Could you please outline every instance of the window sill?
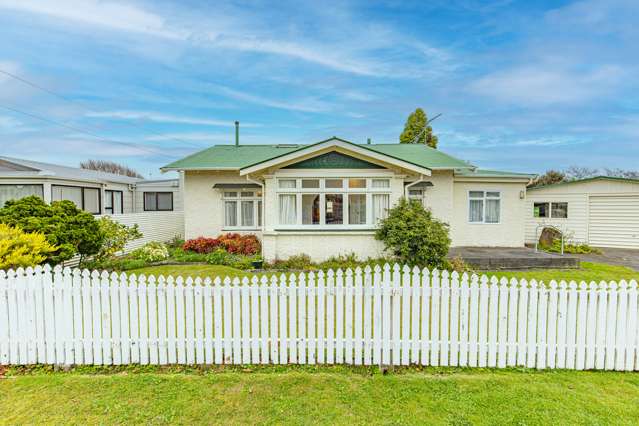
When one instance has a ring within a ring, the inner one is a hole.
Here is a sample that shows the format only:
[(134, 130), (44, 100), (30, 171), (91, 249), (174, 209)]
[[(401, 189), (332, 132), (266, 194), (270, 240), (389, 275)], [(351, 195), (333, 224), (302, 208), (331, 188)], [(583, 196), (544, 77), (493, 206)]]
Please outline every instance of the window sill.
[(262, 229), (258, 227), (259, 228), (253, 227), (224, 227), (223, 226), (222, 231), (262, 231)]

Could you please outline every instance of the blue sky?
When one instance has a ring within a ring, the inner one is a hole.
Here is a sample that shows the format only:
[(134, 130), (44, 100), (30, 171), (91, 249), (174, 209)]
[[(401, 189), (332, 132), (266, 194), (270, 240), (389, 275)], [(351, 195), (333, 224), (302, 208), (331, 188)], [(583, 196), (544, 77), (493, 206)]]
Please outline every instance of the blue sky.
[(0, 69), (65, 96), (56, 97), (0, 73), (0, 142), (1, 154), (71, 165), (88, 158), (105, 158), (126, 163), (148, 176), (158, 177), (160, 165), (213, 144), (233, 143), (233, 120), (241, 120), (241, 143), (310, 143), (335, 135), (357, 142), (396, 142), (408, 114), (420, 105), (431, 115), (443, 113), (433, 124), (443, 150), (482, 167), (534, 172), (571, 166), (639, 168), (639, 11), (637, 0), (531, 1), (455, 1), (315, 2), (209, 1), (0, 0)]

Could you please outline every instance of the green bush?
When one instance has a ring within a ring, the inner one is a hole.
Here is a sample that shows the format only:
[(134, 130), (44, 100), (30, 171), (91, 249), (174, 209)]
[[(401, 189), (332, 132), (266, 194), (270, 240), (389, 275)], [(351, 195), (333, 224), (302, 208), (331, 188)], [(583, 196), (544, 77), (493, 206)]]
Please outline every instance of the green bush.
[(139, 229), (137, 224), (130, 227), (112, 220), (110, 217), (103, 217), (98, 220), (100, 231), (103, 237), (103, 243), (95, 258), (99, 261), (113, 258), (118, 253), (123, 251), (127, 243), (140, 238), (143, 236)]
[(207, 254), (202, 254), (190, 251), (183, 250), (180, 245), (180, 247), (169, 249), (169, 255), (170, 259), (179, 262), (207, 262)]
[(316, 265), (314, 264), (309, 256), (305, 254), (301, 254), (292, 256), (285, 260), (276, 260), (269, 264), (268, 267), (270, 269), (287, 270), (303, 270), (316, 269)]
[(131, 258), (142, 260), (149, 263), (162, 261), (169, 258), (169, 253), (167, 248), (165, 244), (161, 242), (149, 242), (142, 247), (133, 251), (131, 254)]
[(43, 262), (49, 254), (55, 251), (56, 247), (49, 243), (43, 234), (35, 232), (31, 233), (27, 233), (16, 227), (11, 227), (5, 224), (0, 224), (0, 269), (5, 269), (22, 267), (35, 266)]
[(248, 256), (236, 254), (230, 254), (224, 248), (219, 248), (212, 252), (207, 255), (207, 263), (215, 265), (221, 265), (233, 267), (239, 269), (250, 269), (252, 266), (252, 262), (258, 259), (258, 256)]
[(396, 206), (389, 210), (388, 217), (382, 220), (376, 234), (376, 238), (384, 243), (386, 250), (396, 258), (398, 262), (412, 266), (416, 265), (422, 267), (427, 266), (431, 268), (445, 268), (449, 265), (446, 258), (451, 241), (448, 225), (434, 218), (430, 210), (425, 209), (419, 201), (402, 198)]
[[(602, 252), (599, 248), (592, 247), (587, 244), (575, 244), (567, 242), (564, 242), (564, 253), (575, 254), (601, 254)], [(556, 239), (551, 246), (542, 246), (542, 249), (549, 252), (557, 253), (561, 253), (561, 241)]]
[(21, 228), (24, 232), (40, 232), (44, 234), (48, 242), (57, 247), (55, 251), (49, 254), (46, 261), (52, 263), (59, 263), (69, 259), (77, 254), (81, 255), (81, 261), (88, 256), (98, 253), (104, 242), (104, 236), (101, 232), (98, 222), (93, 215), (77, 208), (72, 201), (56, 201), (49, 205), (37, 196), (31, 196), (16, 200), (6, 201), (4, 208), (0, 209), (0, 223), (4, 223), (10, 226)]

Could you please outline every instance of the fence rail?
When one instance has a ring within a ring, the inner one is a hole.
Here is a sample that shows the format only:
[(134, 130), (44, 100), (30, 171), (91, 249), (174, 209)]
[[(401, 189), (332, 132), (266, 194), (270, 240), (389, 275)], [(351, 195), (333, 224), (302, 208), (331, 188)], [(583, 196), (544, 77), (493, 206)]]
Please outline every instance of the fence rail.
[(383, 267), (254, 277), (250, 279), (204, 279), (140, 276), (45, 266), (0, 272), (0, 364), (94, 364), (98, 365), (141, 364), (318, 364), (466, 366), (628, 370), (638, 370), (637, 282), (568, 283), (551, 281), (548, 286), (538, 282), (433, 271), (387, 266)]

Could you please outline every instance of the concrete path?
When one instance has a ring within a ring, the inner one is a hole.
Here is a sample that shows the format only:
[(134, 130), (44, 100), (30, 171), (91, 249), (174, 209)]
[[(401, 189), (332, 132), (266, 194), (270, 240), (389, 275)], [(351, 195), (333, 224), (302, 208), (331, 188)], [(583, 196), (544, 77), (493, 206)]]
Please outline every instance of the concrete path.
[(578, 262), (575, 258), (544, 252), (543, 251), (535, 252), (534, 249), (523, 247), (512, 248), (504, 247), (454, 247), (449, 250), (448, 257), (452, 259), (459, 256), (466, 262), (476, 268), (481, 270), (500, 269), (519, 269), (576, 268), (579, 266)]
[(600, 255), (596, 254), (567, 254), (566, 256), (574, 257), (578, 258), (582, 261), (601, 263), (623, 266), (629, 267), (635, 270), (639, 271), (639, 250), (635, 249), (605, 248), (600, 248), (604, 253)]

